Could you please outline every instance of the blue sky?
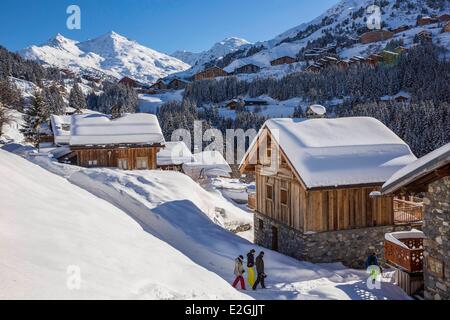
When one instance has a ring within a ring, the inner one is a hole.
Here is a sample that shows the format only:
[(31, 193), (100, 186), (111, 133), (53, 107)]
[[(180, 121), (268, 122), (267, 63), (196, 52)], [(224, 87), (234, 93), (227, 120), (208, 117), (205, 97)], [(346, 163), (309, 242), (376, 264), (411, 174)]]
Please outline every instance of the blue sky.
[[(339, 1), (337, 0), (191, 0), (52, 0), (26, 1), (2, 0), (0, 6), (0, 44), (14, 51), (30, 45), (43, 43), (58, 32), (71, 39), (82, 40), (96, 37), (112, 30), (151, 48), (168, 53), (181, 49), (197, 52), (210, 48), (214, 43), (230, 36), (237, 36), (253, 42), (267, 40), (290, 28), (313, 19)], [(66, 25), (66, 8), (73, 3), (81, 7), (81, 30), (67, 30)]]

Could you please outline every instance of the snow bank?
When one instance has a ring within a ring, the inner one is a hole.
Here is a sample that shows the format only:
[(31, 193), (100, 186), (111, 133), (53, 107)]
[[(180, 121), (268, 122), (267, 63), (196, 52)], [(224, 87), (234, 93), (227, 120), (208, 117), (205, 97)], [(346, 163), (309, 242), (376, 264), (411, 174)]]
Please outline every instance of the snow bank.
[[(73, 183), (87, 190), (124, 211), (141, 225), (144, 230), (166, 242), (190, 258), (195, 263), (215, 273), (230, 283), (234, 279), (233, 272), (234, 260), (237, 255), (246, 253), (252, 248), (266, 251), (265, 257), (268, 290), (247, 291), (248, 294), (257, 299), (365, 299), (369, 300), (382, 299), (409, 299), (406, 295), (388, 279), (383, 279), (381, 290), (369, 290), (366, 285), (367, 274), (363, 271), (347, 269), (340, 264), (319, 265), (298, 261), (267, 249), (259, 247), (223, 228), (232, 228), (233, 220), (240, 223), (251, 222), (251, 216), (220, 197), (204, 190), (185, 175), (174, 172), (150, 171), (124, 171), (109, 169), (86, 169), (52, 162), (46, 157), (33, 157), (32, 160), (54, 172), (64, 176)], [(196, 274), (188, 274), (192, 281), (200, 279), (210, 287), (214, 287), (216, 283), (210, 283), (208, 279), (198, 278)], [(221, 214), (216, 208), (224, 209)], [(172, 272), (170, 267), (167, 272)]]
[(127, 114), (117, 119), (111, 120), (108, 116), (99, 114), (81, 115), (73, 115), (72, 118), (70, 145), (94, 145), (117, 144), (162, 144), (165, 142), (157, 117), (154, 115), (138, 113), (139, 114)]
[[(218, 276), (197, 265), (177, 250), (143, 230), (141, 226), (115, 206), (53, 174), (13, 154), (0, 150), (0, 174), (9, 178), (7, 183), (0, 184), (1, 201), (0, 206), (0, 261), (0, 299), (241, 299), (246, 298)], [(81, 288), (72, 290), (67, 287), (71, 270), (77, 270), (81, 271)]]

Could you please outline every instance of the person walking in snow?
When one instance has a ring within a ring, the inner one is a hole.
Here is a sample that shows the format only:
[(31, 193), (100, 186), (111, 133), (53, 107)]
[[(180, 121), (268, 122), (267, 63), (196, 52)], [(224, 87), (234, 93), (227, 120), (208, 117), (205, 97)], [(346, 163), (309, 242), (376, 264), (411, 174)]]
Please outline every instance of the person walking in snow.
[(264, 252), (262, 250), (258, 256), (257, 255), (255, 266), (256, 264), (257, 277), (256, 281), (253, 286), (253, 290), (257, 290), (256, 289), (259, 283), (260, 284), (263, 289), (267, 288), (265, 286), (265, 280), (266, 276), (264, 268), (264, 259), (263, 261), (264, 256)]
[(232, 285), (235, 289), (237, 285), (239, 281), (240, 282), (241, 288), (242, 290), (246, 290), (245, 285), (245, 283), (243, 275), (245, 272), (243, 265), (243, 259), (244, 259), (242, 255), (239, 256), (239, 257), (235, 259), (235, 264), (234, 273), (236, 277), (236, 278)]
[(377, 256), (375, 252), (372, 252), (367, 258), (365, 262), (365, 267), (366, 269), (373, 265), (376, 266), (378, 266), (380, 269), (381, 272), (382, 270), (379, 264)]
[(252, 249), (247, 254), (247, 266), (248, 268), (247, 281), (250, 286), (254, 286), (253, 285), (255, 281), (255, 273), (254, 269), (255, 259), (254, 257), (255, 251), (256, 250)]

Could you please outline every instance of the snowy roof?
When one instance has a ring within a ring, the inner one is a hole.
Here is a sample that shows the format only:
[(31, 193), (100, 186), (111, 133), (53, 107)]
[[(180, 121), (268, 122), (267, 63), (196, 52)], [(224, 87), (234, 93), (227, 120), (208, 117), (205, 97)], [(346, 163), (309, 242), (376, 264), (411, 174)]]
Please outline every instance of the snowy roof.
[(415, 229), (413, 229), (409, 231), (402, 231), (387, 233), (385, 234), (385, 238), (386, 240), (406, 249), (410, 249), (406, 244), (401, 241), (403, 239), (424, 239), (426, 238), (423, 232), (419, 230)]
[(325, 107), (321, 105), (316, 104), (308, 107), (308, 111), (309, 110), (315, 114), (320, 115), (325, 115), (326, 113), (326, 109)]
[(108, 116), (99, 114), (79, 115), (73, 115), (71, 119), (72, 122), (71, 131), (70, 145), (96, 145), (119, 144), (164, 144), (164, 139), (157, 117), (150, 114), (136, 113), (138, 114), (127, 114), (117, 119), (111, 120)]
[(210, 174), (212, 176), (228, 176), (233, 171), (225, 159), (220, 152), (216, 151), (204, 151), (200, 153), (194, 154), (194, 158), (192, 162), (186, 163), (183, 164), (183, 171), (188, 175), (194, 178), (200, 177), (202, 173), (206, 175)]
[(180, 165), (184, 163), (191, 162), (193, 159), (193, 155), (184, 142), (180, 141), (176, 142), (166, 142), (165, 147), (158, 152), (157, 157), (157, 166), (176, 165)]
[(68, 144), (70, 140), (70, 132), (71, 116), (67, 115), (51, 115), (51, 125), (52, 129), (55, 139), (55, 143), (58, 144)]
[(450, 163), (450, 142), (442, 147), (411, 163), (393, 174), (382, 187), (382, 194), (388, 194), (394, 192), (414, 181), (445, 165)]
[[(326, 119), (292, 119), (288, 118), (268, 120), (263, 127), (269, 129), (274, 139), (287, 157), (300, 178), (308, 189), (315, 188), (344, 186), (366, 184), (380, 184), (386, 181), (395, 171), (416, 160), (408, 145), (382, 123), (374, 118), (364, 117), (352, 117), (348, 118)], [(241, 165), (242, 166), (255, 144), (255, 138)]]

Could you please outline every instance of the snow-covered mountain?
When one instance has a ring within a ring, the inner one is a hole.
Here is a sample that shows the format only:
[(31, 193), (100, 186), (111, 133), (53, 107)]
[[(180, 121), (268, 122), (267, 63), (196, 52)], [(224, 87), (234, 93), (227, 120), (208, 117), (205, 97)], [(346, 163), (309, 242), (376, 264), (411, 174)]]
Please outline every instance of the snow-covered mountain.
[(24, 49), (19, 52), (24, 58), (40, 61), (45, 64), (54, 66), (65, 69), (69, 69), (76, 72), (101, 73), (118, 78), (125, 76), (131, 77), (143, 82), (153, 82), (157, 79), (178, 72), (188, 69), (189, 65), (175, 58), (146, 47), (115, 32), (111, 32), (97, 38), (83, 42), (79, 42), (66, 38), (59, 34), (42, 45), (37, 46), (35, 45)]
[[(362, 45), (361, 43), (353, 44), (351, 39), (355, 39), (367, 30), (367, 20), (370, 16), (366, 9), (373, 4), (378, 5), (381, 9), (381, 23), (383, 29), (390, 29), (405, 25), (410, 26), (410, 30), (396, 34), (395, 39), (403, 39), (406, 45), (411, 44), (415, 35), (424, 28), (433, 27), (416, 27), (416, 17), (437, 14), (450, 13), (450, 5), (448, 1), (406, 0), (342, 0), (318, 17), (309, 22), (294, 27), (270, 40), (255, 44), (240, 54), (236, 54), (226, 66), (225, 70), (231, 72), (243, 65), (251, 63), (264, 68), (270, 68), (270, 61), (283, 56), (289, 56), (296, 57), (303, 48), (310, 47), (323, 47), (327, 45), (336, 45), (338, 54), (345, 58), (352, 55), (374, 52), (381, 49), (386, 45), (387, 41), (372, 44)], [(436, 36), (435, 40), (445, 46), (450, 43), (449, 37), (441, 33), (442, 26), (435, 25), (435, 30), (429, 30)]]
[(172, 54), (172, 56), (191, 65), (193, 71), (199, 71), (207, 64), (213, 63), (215, 61), (219, 60), (228, 54), (235, 52), (239, 50), (244, 49), (251, 47), (251, 43), (244, 39), (239, 38), (235, 37), (231, 37), (223, 40), (214, 44), (209, 50), (199, 53), (194, 53), (187, 51), (177, 51)]
[(171, 56), (176, 58), (192, 66), (193, 65), (196, 63), (201, 54), (202, 53), (196, 53), (185, 50), (179, 50), (172, 53)]

